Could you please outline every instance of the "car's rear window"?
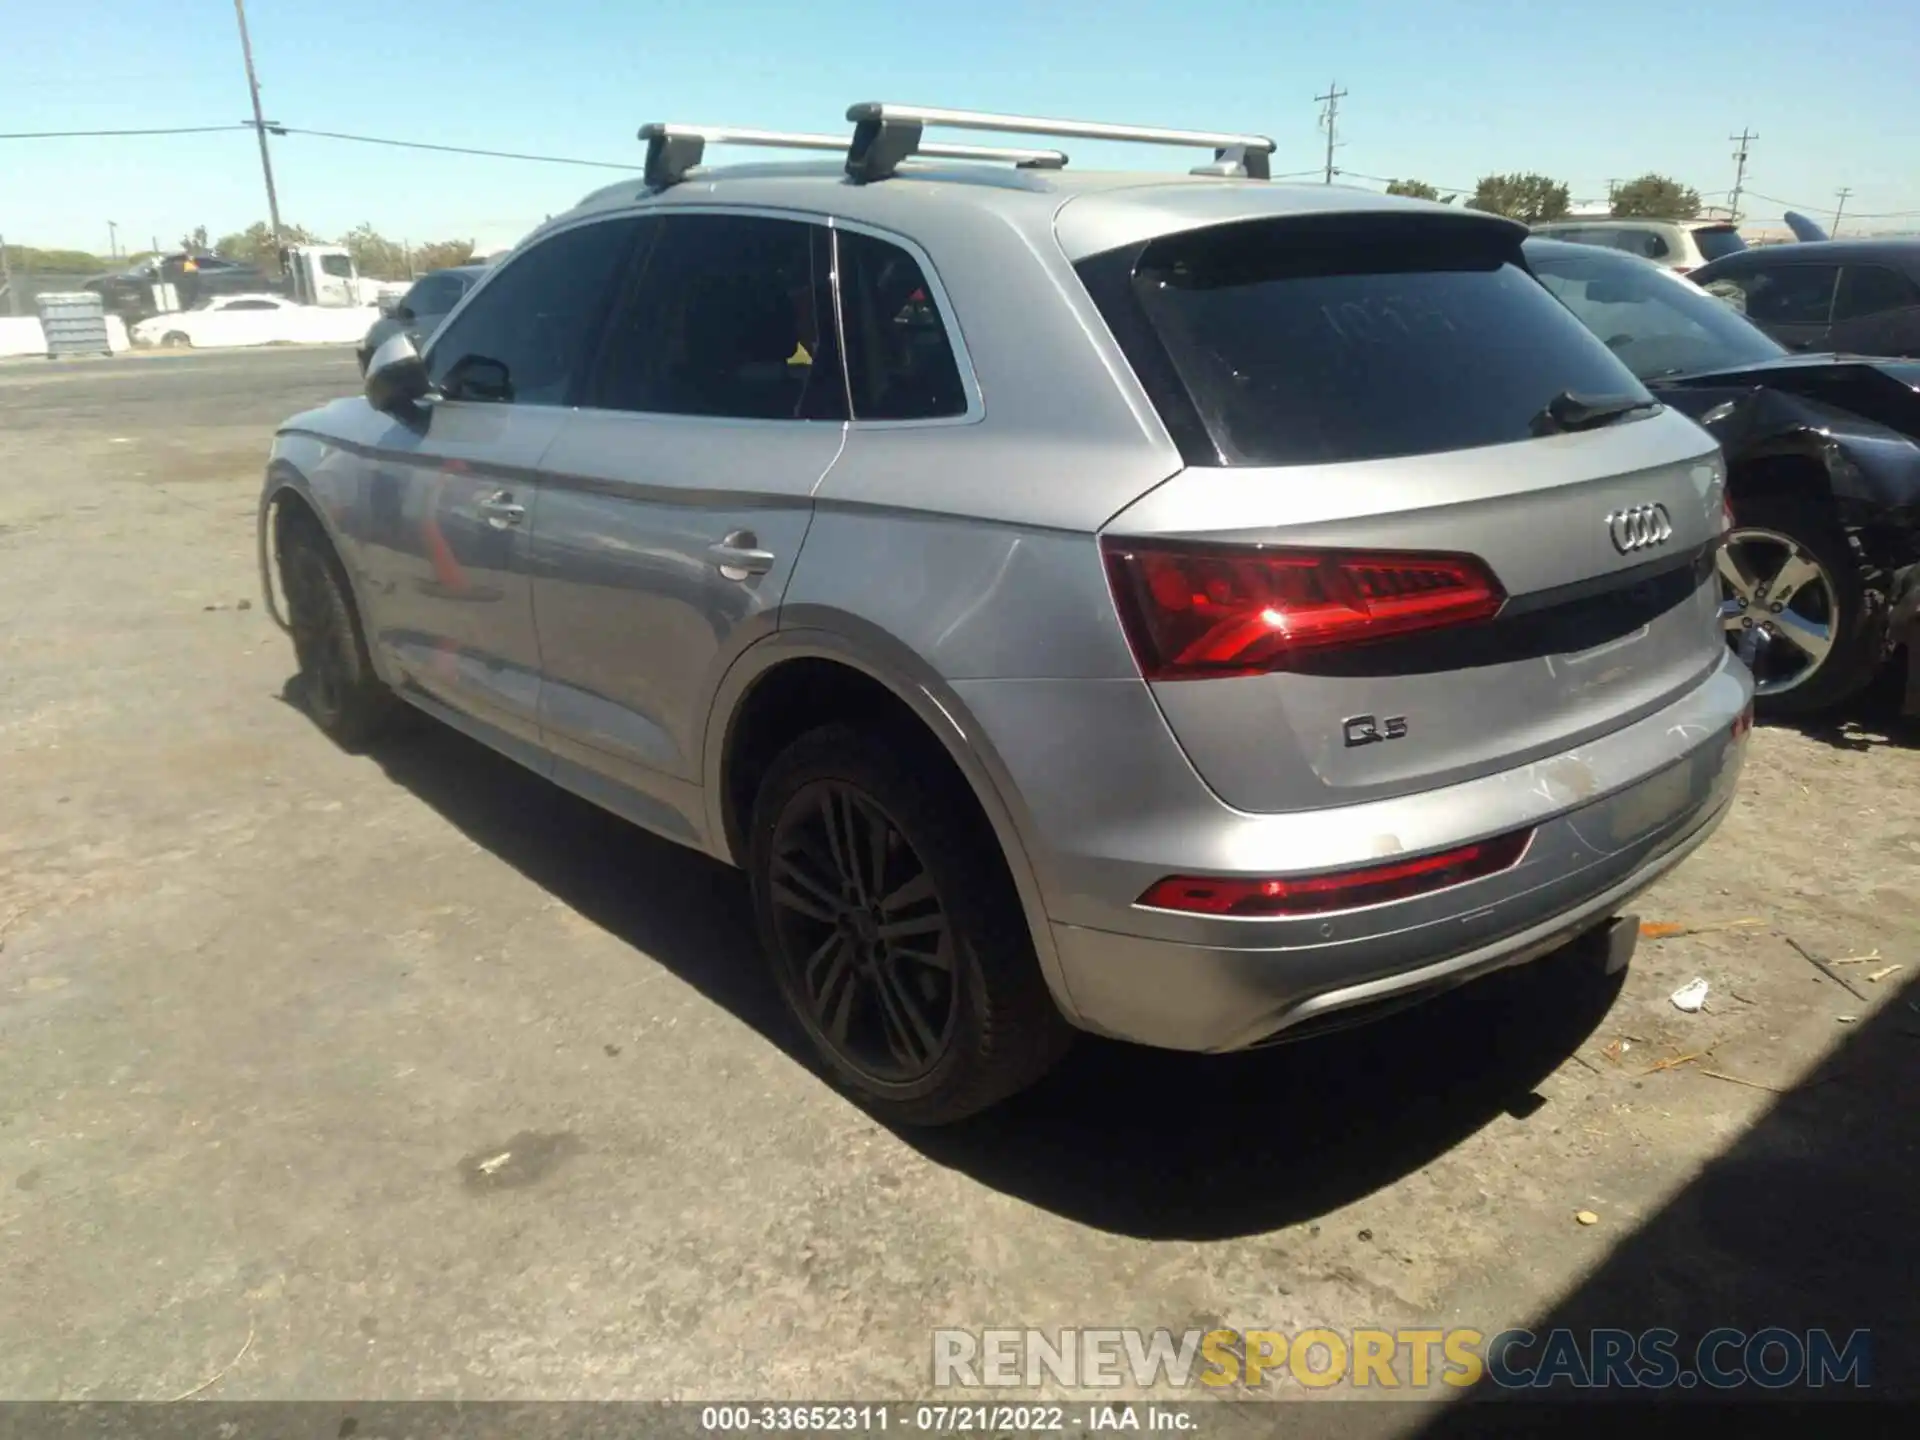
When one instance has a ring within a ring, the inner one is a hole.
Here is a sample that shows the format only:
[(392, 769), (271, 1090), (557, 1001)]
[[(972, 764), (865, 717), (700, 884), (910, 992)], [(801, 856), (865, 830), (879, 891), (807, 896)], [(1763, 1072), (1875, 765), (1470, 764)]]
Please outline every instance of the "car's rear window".
[(1322, 224), (1301, 220), (1245, 222), (1189, 232), (1081, 262), (1080, 273), (1191, 464), (1288, 465), (1364, 460), (1457, 450), (1528, 439), (1545, 404), (1560, 392), (1646, 398), (1636, 378), (1520, 265), (1517, 236), (1457, 221), (1404, 225), (1394, 218)]
[(1729, 225), (1697, 228), (1692, 233), (1695, 243), (1706, 260), (1710, 262), (1748, 248), (1736, 228)]

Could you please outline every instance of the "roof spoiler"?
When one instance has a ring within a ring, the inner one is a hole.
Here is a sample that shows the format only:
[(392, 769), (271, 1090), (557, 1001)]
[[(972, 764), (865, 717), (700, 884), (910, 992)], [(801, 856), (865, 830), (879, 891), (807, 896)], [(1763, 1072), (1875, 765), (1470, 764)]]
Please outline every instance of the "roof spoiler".
[(1796, 211), (1787, 211), (1784, 217), (1786, 225), (1798, 241), (1805, 243), (1815, 243), (1827, 241), (1830, 237), (1826, 231), (1810, 218)]

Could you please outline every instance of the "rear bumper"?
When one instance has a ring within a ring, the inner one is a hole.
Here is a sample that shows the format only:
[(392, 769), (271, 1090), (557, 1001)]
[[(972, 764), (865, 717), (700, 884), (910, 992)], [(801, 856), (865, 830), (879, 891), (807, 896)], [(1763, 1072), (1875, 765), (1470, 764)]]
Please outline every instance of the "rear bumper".
[[(1454, 942), (1445, 921), (1420, 927), (1416, 942), (1442, 957), (1379, 974), (1364, 942), (1310, 957), (1284, 949), (1199, 947), (1056, 925), (1055, 942), (1085, 1025), (1124, 1039), (1169, 1048), (1219, 1052), (1247, 1048), (1278, 1038), (1291, 1029), (1407, 999), (1425, 998), (1486, 974), (1544, 956), (1601, 924), (1686, 858), (1711, 834), (1730, 809), (1736, 761), (1725, 782), (1725, 798), (1620, 877), (1617, 866), (1599, 865), (1546, 889), (1525, 911), (1546, 916), (1501, 939), (1453, 954), (1445, 949)], [(1603, 887), (1568, 904), (1565, 898), (1597, 883)], [(1341, 982), (1343, 968), (1355, 977)]]
[[(1221, 1052), (1255, 1045), (1310, 1021), (1443, 988), (1547, 953), (1603, 921), (1701, 845), (1731, 807), (1745, 748), (1734, 727), (1752, 697), (1748, 672), (1730, 657), (1676, 703), (1571, 752), (1508, 772), (1397, 799), (1303, 814), (1251, 815), (1222, 807), (1189, 773), (1189, 798), (1176, 809), (1144, 764), (1119, 789), (1124, 822), (1090, 823), (1084, 806), (1050, 836), (1055, 790), (1076, 768), (1058, 748), (1048, 775), (1020, 788), (1044, 844), (1032, 846), (1050, 913), (1058, 1000), (1081, 1028), (1166, 1048)], [(1173, 914), (1130, 903), (1166, 874), (1268, 875), (1353, 866), (1446, 848), (1525, 827), (1535, 832), (1525, 857), (1509, 871), (1412, 899), (1323, 915), (1254, 920)], [(1108, 690), (1108, 721), (1122, 707)], [(1106, 726), (1077, 732), (1083, 742)]]

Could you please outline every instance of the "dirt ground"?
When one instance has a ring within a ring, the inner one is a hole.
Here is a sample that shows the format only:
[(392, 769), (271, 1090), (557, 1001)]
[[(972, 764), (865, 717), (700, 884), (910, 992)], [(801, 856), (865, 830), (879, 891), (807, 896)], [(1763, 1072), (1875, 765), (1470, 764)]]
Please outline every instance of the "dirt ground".
[[(273, 422), (357, 381), (345, 349), (0, 365), (0, 1336), (0, 1397), (212, 1397), (916, 1397), (929, 1392), (933, 1327), (1246, 1327), (1587, 1324), (1871, 1328), (1878, 1386), (1912, 1384), (1920, 1003), (1920, 751), (1874, 709), (1822, 733), (1760, 729), (1737, 810), (1718, 836), (1640, 906), (1646, 921), (1726, 928), (1646, 942), (1619, 993), (1559, 959), (1505, 974), (1367, 1030), (1214, 1062), (1089, 1042), (1042, 1089), (952, 1132), (896, 1135), (838, 1098), (803, 1065), (755, 960), (737, 875), (629, 829), (430, 722), (368, 759), (339, 753), (282, 696), (292, 656), (262, 611), (254, 567), (253, 504)], [(1704, 1012), (1681, 1014), (1667, 996), (1697, 975), (1711, 987)]]

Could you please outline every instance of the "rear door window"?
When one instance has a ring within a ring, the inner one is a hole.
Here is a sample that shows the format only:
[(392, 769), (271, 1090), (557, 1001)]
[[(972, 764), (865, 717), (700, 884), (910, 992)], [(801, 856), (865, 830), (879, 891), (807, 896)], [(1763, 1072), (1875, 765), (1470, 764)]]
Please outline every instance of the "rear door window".
[(1847, 265), (1844, 270), (1839, 287), (1834, 316), (1837, 321), (1863, 318), (1920, 304), (1920, 291), (1902, 275), (1888, 267), (1868, 265)]
[(1724, 277), (1718, 282), (1737, 292), (1741, 307), (1750, 320), (1760, 324), (1825, 326), (1829, 323), (1839, 271), (1838, 265), (1784, 264)]
[(1333, 218), (1238, 223), (1189, 232), (1079, 263), (1080, 272), (1191, 464), (1286, 465), (1366, 460), (1494, 445), (1529, 439), (1542, 409), (1558, 392), (1651, 398), (1628, 369), (1520, 265), (1517, 241), (1489, 226)]
[(1664, 260), (1671, 256), (1672, 250), (1666, 238), (1656, 230), (1622, 231), (1623, 244), (1619, 248), (1627, 249), (1631, 253), (1653, 260)]
[(460, 277), (448, 274), (428, 275), (416, 282), (404, 301), (405, 306), (416, 316), (439, 315), (449, 312), (465, 290)]
[(842, 420), (846, 413), (845, 387), (832, 320), (828, 229), (823, 225), (771, 217), (693, 213), (662, 217), (631, 300), (611, 321), (587, 404), (597, 409), (751, 420)]
[(854, 415), (859, 420), (911, 421), (961, 416), (968, 410), (967, 395), (944, 320), (919, 262), (903, 248), (877, 237), (843, 229), (837, 232), (840, 287)]

